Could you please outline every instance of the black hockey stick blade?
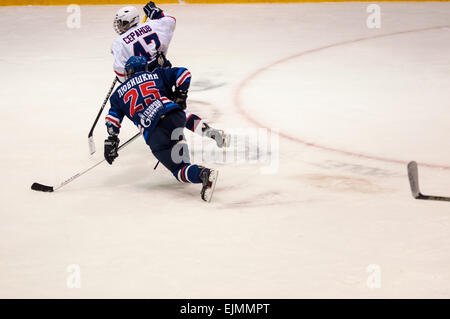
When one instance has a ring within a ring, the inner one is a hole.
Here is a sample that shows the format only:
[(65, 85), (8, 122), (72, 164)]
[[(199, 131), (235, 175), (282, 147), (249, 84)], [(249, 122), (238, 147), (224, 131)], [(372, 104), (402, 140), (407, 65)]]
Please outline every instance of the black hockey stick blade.
[(33, 183), (31, 187), (32, 190), (46, 192), (53, 192), (54, 190), (55, 189), (51, 186), (47, 186), (39, 183)]
[(412, 196), (417, 199), (421, 195), (420, 193), (418, 177), (418, 169), (416, 161), (412, 161), (408, 163), (407, 168), (408, 175)]
[(425, 195), (420, 192), (418, 174), (418, 169), (417, 164), (415, 161), (411, 161), (413, 162), (408, 163), (407, 169), (412, 195), (415, 199), (427, 200), (446, 201), (450, 201), (450, 197), (437, 196), (429, 195)]
[(419, 197), (416, 198), (419, 199), (427, 200), (444, 201), (450, 201), (450, 197), (437, 196), (429, 195), (424, 195), (420, 193), (419, 192)]

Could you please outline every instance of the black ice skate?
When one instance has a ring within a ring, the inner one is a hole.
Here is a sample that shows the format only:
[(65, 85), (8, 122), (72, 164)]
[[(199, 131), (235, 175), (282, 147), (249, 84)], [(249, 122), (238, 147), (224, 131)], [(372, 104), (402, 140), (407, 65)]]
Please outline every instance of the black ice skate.
[(201, 171), (200, 176), (201, 181), (202, 179), (202, 184), (201, 197), (204, 201), (209, 202), (210, 202), (214, 191), (218, 176), (218, 172), (219, 171), (211, 169), (205, 168)]

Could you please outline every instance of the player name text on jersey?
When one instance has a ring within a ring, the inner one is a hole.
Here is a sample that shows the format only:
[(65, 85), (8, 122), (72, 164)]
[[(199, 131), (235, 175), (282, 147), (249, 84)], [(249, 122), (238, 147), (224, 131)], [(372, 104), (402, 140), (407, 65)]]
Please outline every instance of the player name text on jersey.
[(127, 44), (129, 44), (135, 41), (135, 39), (152, 31), (151, 27), (147, 25), (145, 25), (143, 26), (138, 28), (132, 32), (127, 36), (123, 38), (123, 41)]
[(143, 83), (144, 81), (148, 81), (156, 79), (160, 79), (159, 78), (157, 74), (145, 73), (133, 78), (132, 78), (121, 86), (122, 87), (119, 87), (117, 91), (120, 98), (131, 88), (136, 85), (139, 84)]

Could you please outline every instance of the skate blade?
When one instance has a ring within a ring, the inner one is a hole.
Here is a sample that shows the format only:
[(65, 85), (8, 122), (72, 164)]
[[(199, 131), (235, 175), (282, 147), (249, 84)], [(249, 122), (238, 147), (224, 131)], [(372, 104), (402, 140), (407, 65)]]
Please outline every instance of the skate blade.
[(231, 140), (231, 136), (228, 134), (224, 133), (223, 143), (222, 147), (224, 148), (228, 148), (230, 146)]
[(211, 202), (211, 201), (215, 188), (218, 177), (219, 172), (216, 170), (211, 170), (211, 172), (209, 178), (210, 183), (211, 181), (211, 186), (206, 189), (204, 193), (203, 200), (205, 200), (207, 202)]

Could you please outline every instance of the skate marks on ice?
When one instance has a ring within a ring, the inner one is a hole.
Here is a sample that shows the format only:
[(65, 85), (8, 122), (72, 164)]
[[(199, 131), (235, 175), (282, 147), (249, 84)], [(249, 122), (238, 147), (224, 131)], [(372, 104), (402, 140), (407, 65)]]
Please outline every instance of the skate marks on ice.
[(219, 107), (218, 107), (211, 103), (195, 99), (188, 98), (188, 106), (190, 110), (194, 113), (198, 113), (201, 117), (208, 120), (209, 119), (213, 119), (217, 122), (219, 118), (220, 118), (222, 114), (219, 110)]
[(326, 170), (330, 172), (321, 172), (302, 174), (298, 176), (299, 180), (315, 188), (331, 190), (338, 192), (352, 192), (366, 194), (388, 193), (393, 191), (392, 188), (379, 185), (375, 180), (398, 177), (404, 177), (404, 174), (397, 173), (388, 169), (381, 168), (362, 164), (352, 163), (336, 160), (326, 160), (319, 162), (310, 162), (309, 164), (319, 168)]
[[(212, 103), (196, 99), (188, 98), (188, 107), (194, 111), (199, 114), (202, 118), (217, 121), (221, 115), (219, 107)], [(198, 92), (202, 92), (212, 90), (223, 87), (228, 83), (222, 82), (215, 83), (207, 78), (206, 79), (202, 79), (192, 82), (189, 91), (191, 93)]]
[(193, 82), (189, 91), (192, 92), (199, 92), (216, 89), (216, 88), (220, 88), (226, 85), (226, 82), (213, 83), (212, 81), (208, 79), (203, 79), (205, 80), (200, 80)]
[(377, 177), (404, 177), (405, 174), (401, 174), (387, 169), (371, 166), (335, 160), (327, 160), (320, 162), (309, 162), (308, 164), (321, 168), (331, 170), (338, 170), (343, 172), (347, 172), (353, 174)]
[(305, 183), (311, 186), (322, 189), (332, 190), (338, 192), (350, 192), (368, 194), (384, 193), (388, 193), (393, 190), (380, 186), (373, 182), (368, 179), (356, 177), (345, 175), (332, 175), (316, 173), (309, 174), (304, 174), (296, 176)]
[(291, 206), (294, 204), (304, 204), (312, 201), (309, 199), (300, 200), (290, 199), (286, 199), (286, 196), (279, 191), (274, 190), (274, 191), (261, 192), (248, 197), (237, 200), (232, 201), (221, 206), (219, 208), (225, 209), (248, 208), (254, 208), (263, 207), (265, 208), (275, 206)]
[(215, 208), (224, 210), (229, 209), (233, 210), (237, 209), (256, 208), (268, 208), (272, 210), (277, 206), (290, 206), (309, 203), (313, 201), (310, 198), (300, 199), (287, 195), (281, 190), (277, 189), (252, 192), (247, 192), (246, 194), (242, 194), (242, 192), (237, 192), (235, 187), (223, 187), (220, 189), (216, 189), (217, 194), (223, 194), (222, 199), (217, 201), (218, 205)]
[(223, 169), (224, 176), (233, 175), (234, 179), (224, 178), (221, 183), (217, 185), (215, 196), (218, 195), (215, 199), (215, 208), (222, 210), (236, 210), (241, 211), (241, 209), (257, 209), (273, 211), (277, 211), (277, 207), (293, 207), (311, 203), (320, 200), (317, 196), (305, 193), (297, 187), (297, 181), (294, 181), (282, 175), (260, 175), (258, 166), (251, 167), (251, 166), (242, 167), (238, 166), (231, 170), (226, 169), (226, 164)]

